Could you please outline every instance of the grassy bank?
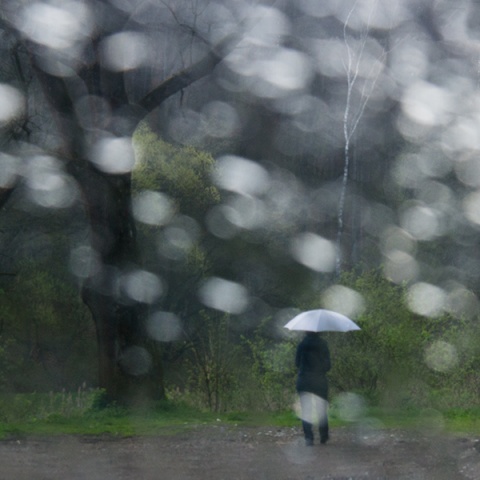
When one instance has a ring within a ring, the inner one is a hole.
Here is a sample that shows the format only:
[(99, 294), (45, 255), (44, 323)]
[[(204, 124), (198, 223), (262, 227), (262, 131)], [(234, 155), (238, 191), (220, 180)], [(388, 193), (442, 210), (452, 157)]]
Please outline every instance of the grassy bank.
[[(180, 403), (162, 402), (147, 408), (128, 409), (113, 406), (105, 407), (100, 405), (98, 392), (79, 392), (72, 394), (61, 393), (53, 394), (0, 395), (0, 438), (7, 438), (12, 436), (69, 434), (129, 436), (134, 435), (167, 435), (206, 425), (246, 426), (295, 427), (301, 424), (293, 411), (273, 412), (239, 412), (217, 413), (199, 410)], [(400, 428), (451, 432), (480, 435), (480, 409), (440, 411), (431, 409), (388, 410), (377, 408), (367, 408), (354, 418), (346, 419), (338, 407), (332, 405), (329, 415), (332, 428), (348, 425), (353, 427), (364, 426), (375, 428)]]

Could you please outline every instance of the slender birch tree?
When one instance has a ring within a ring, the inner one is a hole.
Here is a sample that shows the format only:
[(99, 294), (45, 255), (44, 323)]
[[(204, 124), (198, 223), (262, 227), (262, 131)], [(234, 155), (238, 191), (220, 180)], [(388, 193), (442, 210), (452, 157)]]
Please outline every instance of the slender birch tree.
[[(335, 270), (338, 276), (342, 269), (342, 244), (344, 229), (345, 207), (350, 170), (351, 154), (351, 145), (353, 139), (380, 74), (386, 52), (384, 49), (373, 61), (365, 78), (361, 78), (362, 63), (365, 59), (365, 52), (369, 38), (371, 19), (376, 7), (376, 1), (372, 6), (365, 26), (359, 35), (355, 36), (350, 33), (349, 24), (360, 2), (356, 0), (349, 12), (343, 26), (343, 40), (346, 55), (345, 68), (347, 85), (345, 106), (343, 116), (343, 138), (344, 142), (343, 157), (344, 163), (338, 210), (338, 220), (336, 246), (337, 248)], [(358, 88), (360, 97), (357, 104), (355, 104), (355, 93)], [(359, 88), (359, 81), (363, 80), (363, 85)]]

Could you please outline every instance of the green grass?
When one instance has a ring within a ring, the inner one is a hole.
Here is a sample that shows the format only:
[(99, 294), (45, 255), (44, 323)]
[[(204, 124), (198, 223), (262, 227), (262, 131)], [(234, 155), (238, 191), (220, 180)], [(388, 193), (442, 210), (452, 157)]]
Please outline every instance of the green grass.
[(68, 416), (53, 414), (41, 419), (37, 418), (29, 418), (8, 422), (0, 422), (0, 438), (15, 435), (47, 435), (62, 434), (95, 435), (107, 434), (116, 436), (149, 435), (170, 435), (207, 425), (218, 425), (254, 427), (266, 426), (290, 427), (299, 425), (299, 421), (292, 412), (242, 412), (214, 413), (206, 411), (201, 411), (182, 405), (174, 405), (165, 403), (154, 410), (148, 411), (138, 411), (109, 407), (104, 409), (88, 411), (80, 415), (72, 415)]
[(151, 410), (139, 410), (114, 407), (98, 408), (90, 405), (77, 408), (66, 408), (65, 404), (57, 403), (53, 407), (47, 408), (45, 398), (36, 395), (32, 401), (32, 395), (15, 395), (7, 404), (0, 396), (0, 436), (36, 434), (42, 435), (63, 434), (74, 434), (95, 435), (106, 434), (122, 436), (175, 433), (199, 425), (217, 422), (217, 417), (212, 413), (198, 411), (182, 405), (174, 405), (164, 401)]
[[(435, 431), (439, 430), (451, 433), (480, 435), (480, 408), (464, 409), (455, 409), (443, 411), (432, 409), (416, 409), (412, 408), (404, 409), (386, 409), (371, 407), (365, 413), (363, 419), (359, 419), (360, 422), (370, 419), (374, 419), (386, 429), (417, 429), (421, 431)], [(337, 418), (337, 425), (348, 425), (349, 423)]]
[[(74, 395), (62, 393), (53, 394), (0, 395), (0, 438), (15, 436), (71, 434), (80, 435), (109, 435), (122, 437), (138, 435), (171, 435), (206, 425), (219, 425), (253, 427), (300, 427), (300, 422), (293, 411), (271, 412), (240, 412), (216, 413), (199, 410), (180, 403), (162, 402), (149, 409), (128, 409), (116, 407), (101, 408), (97, 405), (99, 396), (97, 392), (78, 392)], [(409, 428), (433, 429), (440, 428), (450, 432), (473, 434), (480, 434), (480, 408), (465, 410), (452, 410), (441, 412), (431, 409), (422, 409), (388, 410), (377, 408), (368, 408), (356, 422), (372, 419), (385, 428)], [(355, 426), (355, 422), (348, 422), (339, 417), (337, 412), (332, 408), (329, 415), (332, 428), (348, 425)]]
[(447, 427), (450, 431), (463, 433), (467, 433), (479, 435), (480, 433), (480, 407), (476, 407), (468, 410), (449, 410), (444, 413), (445, 420)]

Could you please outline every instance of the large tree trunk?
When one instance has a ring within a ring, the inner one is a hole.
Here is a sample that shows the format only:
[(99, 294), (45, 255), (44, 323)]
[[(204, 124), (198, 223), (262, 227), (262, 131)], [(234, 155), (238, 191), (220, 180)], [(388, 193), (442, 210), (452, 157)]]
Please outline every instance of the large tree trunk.
[(122, 276), (140, 265), (142, 261), (138, 257), (135, 227), (130, 205), (131, 195), (130, 174), (116, 175), (105, 174), (90, 167), (90, 173), (82, 183), (84, 195), (90, 220), (91, 232), (91, 244), (100, 261), (99, 269), (93, 272), (83, 286), (83, 298), (91, 313), (96, 326), (99, 360), (99, 382), (101, 387), (105, 389), (108, 399), (124, 403), (137, 403), (146, 399), (161, 399), (164, 394), (162, 369), (154, 357), (144, 326), (145, 308), (140, 304), (128, 298), (122, 290), (120, 285)]
[(134, 405), (144, 405), (149, 401), (162, 399), (165, 395), (163, 380), (163, 369), (160, 361), (155, 358), (150, 345), (145, 335), (140, 335), (139, 331), (143, 330), (142, 325), (142, 318), (134, 307), (122, 305), (109, 295), (105, 295), (87, 283), (83, 289), (83, 299), (90, 310), (96, 326), (98, 347), (99, 385), (105, 390), (107, 403), (115, 401), (121, 404)]
[[(131, 173), (119, 174), (110, 174), (97, 169), (87, 157), (88, 138), (77, 120), (69, 92), (72, 88), (65, 79), (54, 78), (37, 68), (37, 77), (45, 89), (63, 144), (61, 155), (67, 159), (67, 168), (76, 179), (82, 194), (89, 222), (91, 246), (97, 257), (96, 265), (82, 287), (82, 298), (89, 309), (95, 324), (98, 345), (99, 385), (106, 393), (108, 402), (133, 403), (145, 399), (158, 399), (164, 397), (163, 374), (161, 364), (151, 351), (155, 351), (145, 334), (144, 321), (144, 307), (133, 300), (126, 297), (119, 287), (122, 275), (139, 267), (141, 262), (138, 257), (135, 224), (131, 209)], [(122, 131), (122, 136), (131, 136), (140, 118), (132, 117), (128, 123), (121, 123), (128, 131)], [(110, 92), (106, 92), (102, 98), (109, 99), (112, 106), (126, 103), (118, 88), (114, 100), (109, 98)], [(91, 79), (91, 90), (95, 91), (96, 80)]]
[[(99, 356), (99, 386), (105, 389), (109, 400), (123, 401), (141, 397), (160, 398), (164, 395), (161, 363), (152, 351), (157, 350), (145, 334), (143, 322), (145, 307), (127, 298), (118, 291), (118, 281), (122, 274), (134, 268), (140, 263), (137, 257), (134, 221), (130, 207), (131, 197), (131, 173), (117, 175), (99, 171), (88, 159), (88, 149), (91, 143), (90, 132), (104, 132), (125, 138), (131, 136), (139, 122), (165, 100), (211, 72), (237, 40), (231, 36), (212, 48), (202, 59), (172, 76), (156, 87), (135, 105), (131, 104), (126, 92), (123, 73), (103, 68), (99, 59), (98, 45), (114, 31), (122, 31), (128, 20), (128, 14), (103, 0), (98, 3), (105, 5), (105, 16), (110, 12), (107, 31), (98, 31), (85, 50), (93, 54), (91, 62), (79, 57), (78, 70), (73, 76), (57, 76), (44, 69), (49, 52), (25, 40), (25, 47), (37, 79), (42, 88), (56, 124), (56, 131), (62, 144), (58, 154), (64, 159), (68, 171), (77, 181), (82, 192), (90, 222), (92, 248), (99, 257), (99, 269), (88, 278), (82, 290), (82, 296), (91, 313), (96, 326)], [(111, 112), (111, 122), (107, 125), (92, 111), (89, 125), (82, 124), (75, 108), (76, 102), (84, 95), (101, 98), (108, 105)], [(0, 199), (6, 198), (9, 192), (2, 192)]]

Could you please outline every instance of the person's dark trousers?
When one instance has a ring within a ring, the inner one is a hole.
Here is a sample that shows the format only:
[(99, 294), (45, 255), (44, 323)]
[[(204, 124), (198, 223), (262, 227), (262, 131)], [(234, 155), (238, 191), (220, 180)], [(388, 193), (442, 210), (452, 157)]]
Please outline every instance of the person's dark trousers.
[(313, 429), (313, 425), (310, 423), (303, 420), (302, 419), (302, 424), (306, 445), (309, 446), (313, 445), (314, 437)]
[(320, 437), (320, 441), (323, 445), (324, 444), (329, 440), (329, 430), (328, 423), (327, 423), (323, 425), (320, 425), (319, 430)]
[[(310, 422), (302, 421), (302, 425), (304, 434), (305, 441), (308, 446), (313, 445), (314, 439), (313, 426)], [(325, 444), (329, 439), (329, 430), (328, 423), (319, 426), (320, 443)]]

